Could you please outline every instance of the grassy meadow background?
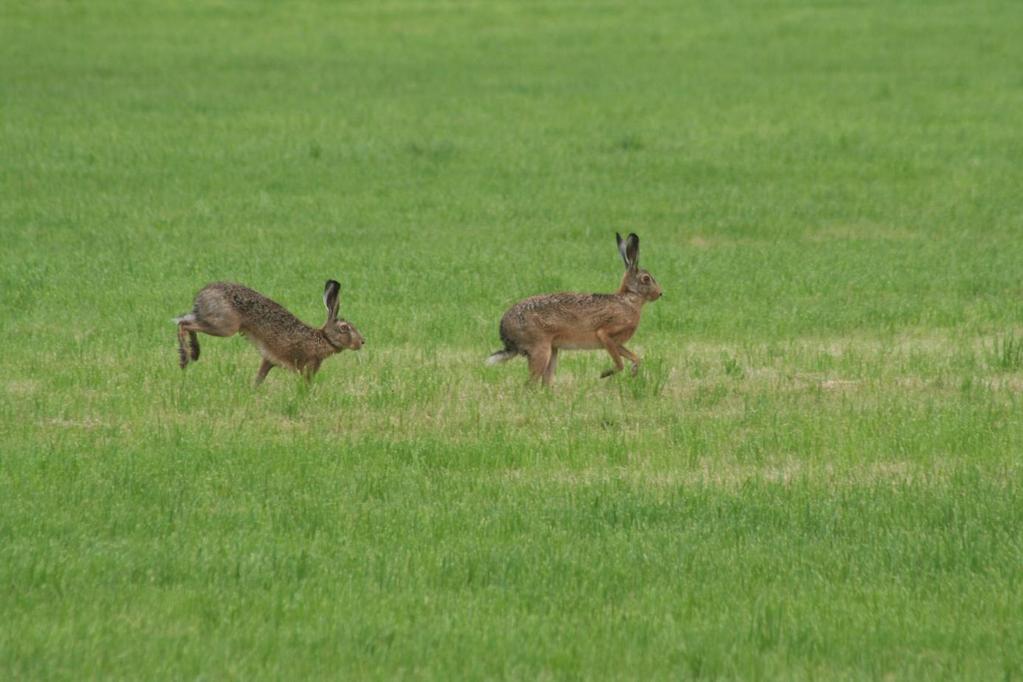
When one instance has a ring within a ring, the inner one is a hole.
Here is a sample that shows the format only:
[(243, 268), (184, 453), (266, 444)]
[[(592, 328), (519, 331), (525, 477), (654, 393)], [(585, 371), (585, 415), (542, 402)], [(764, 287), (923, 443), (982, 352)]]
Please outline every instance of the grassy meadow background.
[[(0, 677), (7, 679), (591, 679), (1021, 679), (1023, 675), (1023, 58), (1023, 6), (1016, 2), (297, 2), (9, 2), (0, 5), (0, 519)], [(646, 360), (638, 377), (597, 378), (610, 361), (599, 353), (564, 355), (553, 391), (527, 389), (525, 362), (485, 368), (503, 309), (524, 296), (555, 290), (612, 291), (621, 276), (614, 231), (640, 233), (643, 264), (661, 281), (666, 297), (648, 306), (631, 347)], [(243, 339), (203, 339), (203, 359), (181, 372), (172, 322), (206, 281), (241, 280), (319, 325), (323, 281), (342, 281), (342, 312), (366, 335), (366, 348), (329, 359), (311, 387), (279, 369), (253, 391), (258, 355)]]

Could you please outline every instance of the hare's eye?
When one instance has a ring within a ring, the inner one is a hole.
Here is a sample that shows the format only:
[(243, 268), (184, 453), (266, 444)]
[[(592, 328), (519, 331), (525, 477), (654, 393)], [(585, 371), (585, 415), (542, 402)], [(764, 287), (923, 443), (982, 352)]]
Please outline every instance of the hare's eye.
[(343, 332), (348, 332), (351, 328), (346, 324), (342, 325), (340, 325), (340, 330)]
[(643, 284), (648, 284), (652, 281), (651, 280), (650, 276), (646, 275), (644, 275), (641, 280)]

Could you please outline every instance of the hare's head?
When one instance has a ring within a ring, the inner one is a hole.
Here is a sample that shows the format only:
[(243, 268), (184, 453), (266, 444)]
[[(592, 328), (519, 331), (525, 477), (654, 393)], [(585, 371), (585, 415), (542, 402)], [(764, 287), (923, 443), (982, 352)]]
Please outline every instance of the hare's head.
[(639, 268), (639, 237), (633, 233), (629, 234), (628, 238), (623, 240), (620, 234), (616, 233), (617, 245), (626, 267), (621, 286), (619, 291), (637, 295), (648, 301), (654, 301), (661, 297), (662, 291), (660, 286), (649, 272)]
[(342, 318), (338, 318), (340, 284), (332, 279), (326, 282), (323, 298), (327, 311), (327, 318), (322, 328), (323, 333), (330, 345), (338, 351), (343, 349), (358, 350), (363, 346), (364, 340), (354, 325)]

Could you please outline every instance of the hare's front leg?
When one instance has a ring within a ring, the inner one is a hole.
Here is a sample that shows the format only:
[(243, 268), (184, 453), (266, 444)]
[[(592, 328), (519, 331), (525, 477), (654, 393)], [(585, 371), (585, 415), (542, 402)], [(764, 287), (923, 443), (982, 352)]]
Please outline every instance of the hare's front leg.
[(640, 358), (631, 351), (627, 349), (624, 345), (619, 344), (618, 347), (619, 352), (629, 360), (632, 364), (631, 372), (633, 376), (637, 376), (640, 362)]
[(321, 361), (317, 359), (312, 359), (305, 366), (301, 368), (301, 372), (307, 383), (311, 384), (314, 377), (320, 367)]
[(254, 383), (254, 386), (258, 387), (265, 379), (270, 370), (275, 366), (270, 360), (263, 358)]
[(621, 357), (620, 346), (610, 336), (605, 330), (601, 329), (596, 331), (596, 335), (598, 339), (610, 355), (614, 363), (614, 368), (603, 371), (600, 378), (606, 378), (621, 371), (624, 367)]

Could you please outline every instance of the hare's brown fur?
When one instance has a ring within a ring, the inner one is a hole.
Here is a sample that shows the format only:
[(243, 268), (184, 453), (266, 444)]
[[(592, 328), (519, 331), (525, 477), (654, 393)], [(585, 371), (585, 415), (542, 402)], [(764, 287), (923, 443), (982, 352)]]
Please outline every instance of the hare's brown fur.
[(191, 312), (177, 319), (180, 366), (184, 369), (190, 360), (197, 360), (199, 356), (197, 332), (223, 337), (241, 333), (256, 345), (264, 359), (255, 379), (258, 386), (274, 366), (288, 367), (311, 379), (326, 358), (345, 349), (358, 350), (365, 342), (353, 325), (337, 317), (339, 285), (332, 280), (327, 282), (324, 297), (328, 318), (321, 328), (311, 327), (300, 320), (278, 303), (243, 285), (220, 281), (207, 285), (198, 292)]
[(633, 336), (639, 324), (643, 305), (660, 297), (661, 289), (649, 272), (638, 268), (639, 238), (632, 234), (625, 242), (618, 236), (620, 250), (627, 269), (617, 292), (613, 294), (559, 293), (530, 297), (512, 306), (504, 315), (500, 324), (500, 333), (505, 349), (491, 355), (489, 363), (501, 362), (519, 355), (527, 356), (531, 380), (542, 379), (545, 386), (550, 383), (556, 369), (559, 350), (582, 349), (606, 349), (615, 364), (601, 375), (605, 377), (623, 370), (622, 356), (632, 362), (633, 374), (638, 370), (639, 358), (623, 345)]

